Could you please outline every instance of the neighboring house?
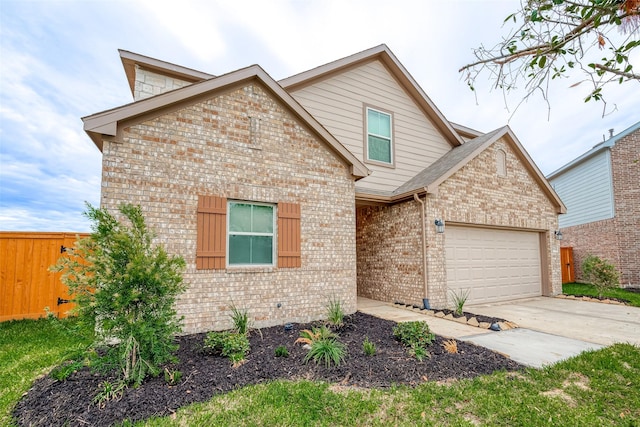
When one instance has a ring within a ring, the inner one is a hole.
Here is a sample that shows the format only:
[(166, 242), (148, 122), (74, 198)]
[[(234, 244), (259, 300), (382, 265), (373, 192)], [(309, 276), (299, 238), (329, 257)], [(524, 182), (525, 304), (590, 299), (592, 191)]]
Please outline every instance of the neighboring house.
[[(103, 155), (101, 205), (113, 211), (123, 201), (141, 205), (149, 225), (169, 252), (183, 256), (188, 263), (184, 279), (189, 288), (177, 303), (188, 333), (229, 327), (230, 304), (248, 310), (258, 327), (322, 318), (329, 299), (340, 299), (348, 313), (356, 311), (357, 295), (382, 300), (447, 307), (451, 291), (471, 289), (470, 303), (561, 293), (558, 241), (554, 237), (558, 215), (565, 207), (508, 126), (486, 134), (448, 122), (388, 48), (382, 45), (277, 82), (257, 65), (215, 76), (125, 51), (119, 51), (135, 102), (84, 118), (84, 128)], [(435, 219), (444, 222), (444, 233), (437, 233)]]
[(582, 261), (590, 254), (606, 259), (615, 265), (621, 274), (621, 286), (640, 286), (640, 121), (622, 132), (596, 145), (590, 150), (549, 175), (548, 179), (567, 207), (567, 214), (560, 218), (559, 223), (563, 236), (562, 247), (573, 247), (576, 276), (580, 279)]

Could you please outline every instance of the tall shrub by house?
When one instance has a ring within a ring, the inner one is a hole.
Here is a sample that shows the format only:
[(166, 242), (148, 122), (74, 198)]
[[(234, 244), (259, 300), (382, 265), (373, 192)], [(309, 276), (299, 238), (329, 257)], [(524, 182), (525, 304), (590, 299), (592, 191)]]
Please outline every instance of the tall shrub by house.
[(88, 204), (85, 214), (92, 222), (92, 234), (87, 238), (78, 241), (67, 257), (61, 258), (54, 269), (63, 272), (62, 279), (74, 296), (78, 317), (96, 324), (96, 347), (105, 347), (99, 353), (98, 366), (110, 370), (115, 370), (124, 383), (138, 385), (149, 375), (158, 376), (162, 365), (175, 359), (174, 352), (178, 349), (174, 337), (181, 329), (181, 321), (174, 308), (175, 299), (185, 288), (181, 278), (186, 263), (181, 257), (168, 255), (162, 246), (152, 243), (155, 236), (147, 227), (140, 207), (128, 204), (120, 205), (121, 222), (104, 209), (97, 209)]
[(582, 268), (584, 279), (595, 287), (598, 293), (599, 297), (602, 297), (604, 292), (608, 289), (618, 287), (619, 283), (619, 274), (613, 265), (607, 261), (600, 258), (594, 255), (590, 255), (582, 262)]

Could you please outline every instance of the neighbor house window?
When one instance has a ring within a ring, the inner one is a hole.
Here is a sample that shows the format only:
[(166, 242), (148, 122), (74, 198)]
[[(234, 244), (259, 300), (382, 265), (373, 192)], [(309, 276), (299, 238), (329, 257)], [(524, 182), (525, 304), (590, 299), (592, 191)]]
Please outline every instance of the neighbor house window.
[(228, 265), (274, 265), (274, 205), (241, 202), (229, 202), (228, 219)]
[(392, 115), (370, 108), (366, 108), (366, 125), (367, 133), (366, 148), (367, 160), (391, 164), (393, 163), (392, 130)]

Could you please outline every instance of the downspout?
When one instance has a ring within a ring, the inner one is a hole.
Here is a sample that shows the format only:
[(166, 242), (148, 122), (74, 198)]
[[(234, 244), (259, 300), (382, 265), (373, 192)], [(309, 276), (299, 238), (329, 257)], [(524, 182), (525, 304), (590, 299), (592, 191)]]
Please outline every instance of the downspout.
[[(425, 202), (418, 197), (418, 193), (414, 193), (414, 199), (421, 204), (421, 214), (422, 246), (422, 257), (423, 261), (422, 276), (423, 281), (424, 291), (423, 303), (424, 309), (430, 309), (428, 288), (428, 276), (427, 251), (426, 253), (427, 247), (426, 231), (425, 218)], [(425, 200), (429, 196), (425, 195)]]

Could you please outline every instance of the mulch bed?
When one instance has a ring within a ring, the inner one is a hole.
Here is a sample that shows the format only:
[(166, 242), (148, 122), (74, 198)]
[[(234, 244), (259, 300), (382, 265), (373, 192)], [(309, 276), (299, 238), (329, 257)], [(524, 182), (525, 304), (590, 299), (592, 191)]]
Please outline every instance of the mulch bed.
[[(358, 312), (346, 319), (345, 325), (339, 332), (341, 342), (347, 345), (348, 354), (345, 362), (338, 367), (327, 368), (323, 365), (302, 362), (307, 352), (300, 344), (293, 344), (302, 329), (307, 329), (317, 324), (294, 324), (293, 330), (286, 332), (282, 326), (267, 328), (250, 334), (251, 350), (245, 364), (233, 369), (228, 359), (208, 354), (202, 347), (205, 334), (195, 334), (177, 338), (180, 348), (177, 354), (180, 363), (170, 368), (182, 371), (182, 380), (176, 386), (168, 386), (162, 376), (148, 379), (138, 388), (128, 388), (119, 400), (109, 401), (101, 408), (93, 402), (101, 383), (109, 378), (91, 372), (85, 368), (73, 374), (65, 381), (57, 381), (48, 376), (39, 379), (18, 404), (14, 412), (15, 420), (22, 426), (56, 426), (69, 425), (108, 426), (126, 419), (133, 421), (170, 414), (185, 405), (209, 400), (212, 396), (245, 386), (277, 379), (303, 379), (325, 381), (342, 385), (373, 388), (385, 388), (395, 384), (416, 385), (424, 382), (476, 377), (499, 370), (520, 370), (524, 367), (502, 355), (469, 343), (457, 341), (458, 354), (450, 354), (443, 350), (443, 338), (438, 336), (429, 350), (431, 357), (420, 362), (408, 355), (405, 347), (395, 340), (392, 333), (395, 323)], [(375, 356), (366, 356), (361, 348), (365, 336), (376, 345)], [(289, 357), (274, 357), (277, 346), (287, 346)]]

